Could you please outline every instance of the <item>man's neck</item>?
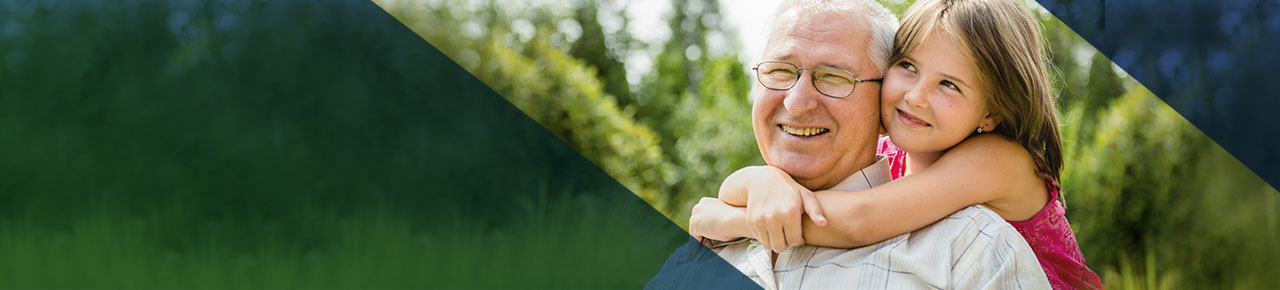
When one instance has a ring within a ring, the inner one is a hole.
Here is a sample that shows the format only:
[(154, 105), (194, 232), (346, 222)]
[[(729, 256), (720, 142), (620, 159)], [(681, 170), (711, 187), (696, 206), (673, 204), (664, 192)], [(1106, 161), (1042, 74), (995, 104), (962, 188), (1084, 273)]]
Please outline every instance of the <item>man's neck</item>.
[(860, 158), (854, 161), (857, 165), (848, 168), (846, 172), (834, 172), (826, 174), (818, 178), (808, 179), (795, 179), (797, 183), (812, 191), (818, 191), (830, 189), (862, 169), (873, 165), (878, 159), (877, 155), (873, 153), (866, 157)]

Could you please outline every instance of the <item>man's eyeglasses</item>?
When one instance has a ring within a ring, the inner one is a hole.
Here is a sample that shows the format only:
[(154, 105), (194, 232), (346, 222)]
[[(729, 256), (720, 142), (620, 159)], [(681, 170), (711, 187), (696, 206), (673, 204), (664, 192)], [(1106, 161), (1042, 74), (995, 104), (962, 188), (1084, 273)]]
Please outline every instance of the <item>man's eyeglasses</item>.
[(812, 85), (822, 94), (830, 97), (843, 98), (850, 96), (859, 82), (881, 82), (883, 79), (872, 79), (864, 80), (856, 78), (851, 72), (836, 67), (823, 67), (811, 68), (799, 67), (791, 63), (780, 61), (764, 61), (752, 68), (757, 73), (757, 79), (765, 88), (776, 90), (789, 90), (795, 85), (801, 76), (801, 71), (809, 69), (812, 73)]

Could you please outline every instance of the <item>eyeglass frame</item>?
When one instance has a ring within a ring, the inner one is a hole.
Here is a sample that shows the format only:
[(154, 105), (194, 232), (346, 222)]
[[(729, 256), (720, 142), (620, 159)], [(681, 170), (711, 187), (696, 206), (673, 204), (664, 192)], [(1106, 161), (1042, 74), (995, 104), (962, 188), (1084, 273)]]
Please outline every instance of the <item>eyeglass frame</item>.
[[(810, 81), (815, 90), (823, 95), (839, 99), (847, 98), (855, 91), (859, 83), (868, 82), (882, 83), (883, 78), (871, 79), (864, 80), (856, 77), (852, 78), (853, 83), (853, 87), (845, 96), (836, 96), (818, 89), (816, 71), (820, 69), (829, 69), (845, 73), (852, 77), (856, 74), (849, 71), (836, 67), (826, 66), (821, 66), (813, 68), (803, 67), (784, 61), (770, 60), (772, 61), (763, 61), (755, 65), (752, 70), (756, 72), (756, 81), (767, 89), (774, 90), (784, 91), (792, 89), (799, 81), (802, 77), (804, 70), (810, 70)], [(777, 63), (789, 65), (797, 69), (797, 75), (790, 85), (785, 88), (772, 88), (765, 84), (761, 78), (759, 68), (766, 63)]]

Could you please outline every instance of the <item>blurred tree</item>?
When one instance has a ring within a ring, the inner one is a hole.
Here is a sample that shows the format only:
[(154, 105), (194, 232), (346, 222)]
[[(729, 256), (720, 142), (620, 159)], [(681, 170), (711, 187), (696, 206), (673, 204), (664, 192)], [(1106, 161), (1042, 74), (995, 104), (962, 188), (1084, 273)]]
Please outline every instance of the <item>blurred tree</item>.
[(675, 203), (667, 205), (668, 215), (685, 225), (691, 207), (702, 196), (716, 196), (721, 180), (736, 169), (755, 164), (763, 164), (751, 133), (749, 95), (752, 84), (735, 52), (711, 50), (712, 42), (731, 42), (734, 38), (726, 33), (721, 21), (719, 2), (714, 0), (675, 0), (667, 24), (672, 34), (656, 57), (655, 67), (642, 81), (636, 118), (662, 134), (664, 152), (673, 157), (681, 178), (674, 196)]
[(745, 166), (765, 164), (760, 156), (751, 127), (751, 107), (747, 99), (748, 90), (746, 86), (748, 78), (736, 58), (721, 58), (710, 62), (704, 68), (707, 76), (697, 88), (701, 98), (686, 97), (680, 100), (673, 117), (680, 125), (674, 133), (678, 138), (671, 156), (675, 156), (682, 177), (675, 200), (683, 202), (670, 205), (677, 210), (671, 214), (687, 224), (687, 216), (700, 197), (716, 195), (722, 180), (732, 172)]
[(698, 90), (699, 81), (704, 77), (703, 70), (710, 56), (705, 44), (708, 31), (720, 29), (718, 21), (719, 13), (718, 2), (714, 0), (674, 0), (672, 11), (667, 23), (671, 35), (656, 58), (655, 67), (643, 81), (637, 116), (640, 121), (658, 130), (663, 137), (664, 149), (671, 150), (674, 146), (676, 127), (681, 124), (674, 122), (672, 114), (683, 98), (700, 98)]
[(658, 144), (658, 135), (624, 115), (612, 97), (604, 93), (593, 71), (585, 67), (582, 63), (559, 50), (548, 45), (540, 36), (531, 45), (531, 57), (509, 51), (498, 41), (491, 42), (490, 49), (495, 61), (504, 64), (491, 72), (494, 77), (514, 80), (494, 88), (549, 129), (649, 203), (659, 205), (669, 204), (671, 185), (676, 184), (677, 179)]
[(573, 57), (581, 60), (597, 70), (605, 87), (605, 92), (615, 97), (621, 106), (625, 107), (635, 103), (628, 80), (625, 66), (619, 59), (620, 53), (629, 49), (633, 42), (626, 32), (628, 20), (622, 11), (609, 11), (608, 17), (616, 17), (620, 25), (614, 33), (606, 32), (598, 19), (601, 18), (598, 1), (582, 1), (574, 11), (574, 19), (580, 28), (581, 34), (574, 43), (569, 53)]
[(1185, 192), (1174, 182), (1188, 176), (1196, 166), (1194, 152), (1200, 151), (1207, 143), (1177, 115), (1144, 90), (1136, 88), (1118, 100), (1098, 116), (1100, 128), (1089, 144), (1084, 144), (1069, 156), (1073, 166), (1063, 176), (1071, 201), (1080, 200), (1082, 205), (1070, 207), (1074, 216), (1086, 216), (1090, 218), (1074, 222), (1080, 229), (1079, 239), (1091, 249), (1086, 251), (1094, 261), (1112, 265), (1117, 252), (1139, 253), (1154, 244), (1159, 233), (1171, 226), (1168, 214), (1172, 201), (1183, 200)]
[[(1063, 177), (1071, 220), (1087, 260), (1110, 284), (1149, 287), (1173, 284), (1199, 288), (1241, 286), (1275, 288), (1275, 280), (1257, 274), (1255, 269), (1280, 258), (1280, 252), (1255, 245), (1260, 241), (1280, 241), (1275, 226), (1280, 220), (1276, 207), (1280, 205), (1280, 196), (1264, 182), (1215, 144), (1183, 118), (1144, 88), (1136, 86), (1132, 90), (1111, 102), (1096, 114), (1096, 126), (1091, 137), (1080, 137), (1080, 127), (1069, 127), (1063, 135), (1092, 141), (1068, 148), (1067, 158), (1070, 162)], [(1078, 104), (1070, 114), (1069, 123), (1078, 124), (1086, 106)]]
[[(615, 98), (604, 91), (604, 85), (594, 68), (568, 54), (563, 32), (557, 31), (554, 26), (567, 18), (548, 7), (506, 7), (484, 6), (472, 11), (457, 11), (443, 15), (486, 15), (475, 21), (490, 23), (485, 32), (474, 38), (458, 38), (455, 32), (468, 30), (468, 22), (445, 18), (423, 17), (442, 13), (419, 14), (405, 8), (394, 7), (387, 9), (411, 27), (432, 27), (417, 31), (444, 52), (452, 57), (513, 104), (646, 201), (659, 208), (668, 204), (679, 178), (658, 143), (660, 138), (654, 131), (635, 121), (619, 107)], [(430, 10), (449, 10), (447, 3), (437, 7), (424, 7)], [(524, 13), (513, 17), (507, 13)]]

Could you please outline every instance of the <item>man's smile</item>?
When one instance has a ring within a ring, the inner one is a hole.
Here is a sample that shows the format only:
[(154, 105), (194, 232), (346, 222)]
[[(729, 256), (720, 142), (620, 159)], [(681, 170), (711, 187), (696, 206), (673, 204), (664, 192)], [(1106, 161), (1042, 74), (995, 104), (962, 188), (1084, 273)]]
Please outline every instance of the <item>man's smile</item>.
[(830, 131), (830, 130), (826, 128), (816, 127), (794, 127), (786, 125), (779, 124), (778, 127), (785, 132), (791, 135), (799, 137), (811, 137), (819, 135), (824, 134)]

